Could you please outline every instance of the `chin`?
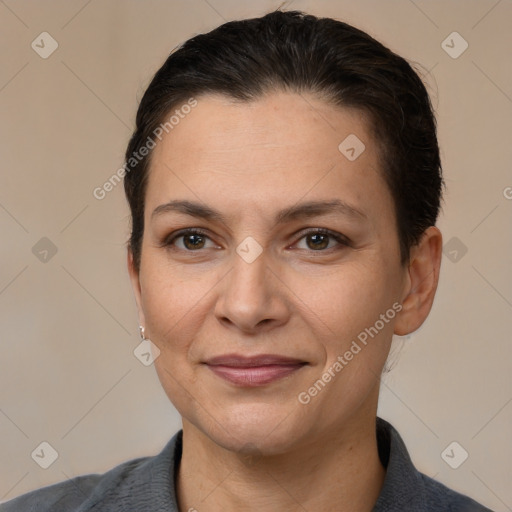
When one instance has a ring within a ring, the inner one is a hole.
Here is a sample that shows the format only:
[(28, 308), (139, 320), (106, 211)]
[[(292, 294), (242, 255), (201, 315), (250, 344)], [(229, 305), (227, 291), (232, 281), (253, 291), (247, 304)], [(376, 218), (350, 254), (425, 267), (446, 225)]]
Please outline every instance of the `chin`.
[(214, 426), (213, 430), (204, 429), (204, 424), (198, 427), (217, 444), (228, 450), (247, 455), (275, 455), (289, 451), (305, 433), (305, 422), (290, 411), (284, 408), (267, 404), (252, 404), (244, 406), (239, 406), (234, 410), (226, 410), (214, 425), (208, 421), (208, 427)]

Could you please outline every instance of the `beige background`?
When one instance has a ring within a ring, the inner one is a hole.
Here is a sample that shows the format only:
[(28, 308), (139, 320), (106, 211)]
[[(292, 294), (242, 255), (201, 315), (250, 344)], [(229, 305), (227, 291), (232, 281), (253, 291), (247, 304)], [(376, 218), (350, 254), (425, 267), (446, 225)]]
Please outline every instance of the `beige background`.
[[(102, 472), (130, 458), (157, 453), (182, 423), (160, 387), (153, 366), (145, 367), (132, 355), (139, 342), (136, 313), (126, 271), (124, 242), (128, 234), (128, 213), (121, 184), (100, 201), (91, 194), (122, 165), (125, 146), (132, 129), (136, 105), (151, 77), (173, 47), (192, 35), (213, 28), (225, 20), (260, 15), (280, 5), (281, 1), (200, 0), (100, 1), (72, 0), (32, 1), (1, 0), (0, 5), (0, 148), (1, 152), (0, 223), (1, 234), (0, 305), (0, 502), (36, 488), (89, 472)], [(404, 341), (397, 364), (383, 382), (380, 414), (394, 424), (403, 435), (418, 469), (498, 511), (512, 510), (512, 458), (510, 436), (512, 422), (511, 349), (510, 336), (512, 305), (512, 216), (512, 88), (512, 4), (511, 0), (452, 1), (307, 1), (295, 0), (286, 6), (348, 21), (369, 32), (397, 52), (431, 71), (427, 78), (438, 111), (440, 140), (448, 190), (440, 226), (447, 242), (456, 236), (443, 259), (440, 289), (430, 318), (422, 328)], [(447, 466), (440, 453), (455, 440), (470, 454), (458, 470)], [(45, 471), (30, 456), (43, 440), (58, 451), (59, 458)], [(30, 45), (42, 31), (50, 33), (60, 46), (45, 60)], [(455, 60), (440, 45), (455, 30), (470, 44), (467, 50)], [(31, 250), (45, 236), (57, 247), (57, 253), (43, 262)]]

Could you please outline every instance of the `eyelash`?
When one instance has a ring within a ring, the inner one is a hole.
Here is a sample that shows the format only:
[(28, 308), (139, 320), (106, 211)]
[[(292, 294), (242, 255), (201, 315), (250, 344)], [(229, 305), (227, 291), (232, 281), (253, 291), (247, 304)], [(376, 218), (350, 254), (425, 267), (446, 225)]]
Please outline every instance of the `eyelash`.
[[(211, 240), (206, 232), (199, 228), (188, 228), (172, 234), (163, 241), (162, 246), (191, 253), (196, 252), (200, 252), (201, 249), (196, 250), (182, 249), (176, 249), (173, 242), (187, 235), (197, 235)], [(302, 234), (298, 241), (302, 240), (308, 236), (317, 234), (329, 236), (336, 241), (339, 245), (348, 247), (351, 246), (350, 240), (342, 235), (324, 228), (316, 228), (302, 233)], [(317, 250), (309, 249), (310, 252), (329, 252), (337, 247), (329, 247), (331, 248)]]

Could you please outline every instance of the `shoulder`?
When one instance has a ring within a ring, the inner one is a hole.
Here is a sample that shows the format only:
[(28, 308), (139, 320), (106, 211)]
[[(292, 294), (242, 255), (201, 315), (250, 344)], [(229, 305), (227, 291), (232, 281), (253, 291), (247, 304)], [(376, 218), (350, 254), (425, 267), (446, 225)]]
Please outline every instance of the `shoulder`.
[(98, 490), (105, 491), (107, 482), (111, 485), (115, 485), (126, 479), (133, 470), (150, 458), (146, 457), (128, 461), (117, 466), (103, 474), (87, 474), (31, 491), (0, 505), (0, 512), (67, 512), (78, 510), (80, 506), (87, 502)]
[(150, 497), (161, 494), (169, 506), (167, 510), (172, 511), (173, 489), (171, 485), (177, 440), (181, 441), (181, 430), (172, 438), (158, 455), (132, 459), (121, 464), (102, 474), (90, 474), (79, 476), (29, 492), (0, 505), (0, 512), (86, 512), (90, 510), (100, 511), (117, 512), (140, 509), (142, 503), (147, 504)]
[(448, 512), (493, 512), (469, 497), (453, 490), (423, 474), (419, 473), (420, 477), (423, 482), (424, 491), (423, 496), (425, 511), (432, 511), (445, 510)]
[(380, 458), (386, 469), (386, 475), (383, 487), (373, 512), (391, 512), (399, 510), (406, 510), (410, 512), (492, 512), (491, 510), (478, 503), (469, 497), (452, 490), (418, 471), (413, 464), (401, 436), (394, 427), (380, 418), (377, 418), (377, 438)]
[(92, 474), (90, 475), (80, 476), (67, 481), (54, 484), (29, 492), (0, 505), (0, 512), (48, 512), (52, 510), (59, 511), (67, 511), (75, 510), (91, 493), (94, 488), (101, 479), (102, 475)]

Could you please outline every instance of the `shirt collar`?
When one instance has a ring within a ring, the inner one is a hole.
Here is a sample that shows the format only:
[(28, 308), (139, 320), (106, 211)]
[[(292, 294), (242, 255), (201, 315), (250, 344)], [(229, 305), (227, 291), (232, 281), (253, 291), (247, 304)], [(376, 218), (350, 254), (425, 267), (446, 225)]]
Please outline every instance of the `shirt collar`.
[(402, 438), (393, 426), (382, 418), (377, 418), (377, 441), (380, 459), (386, 470), (386, 474), (382, 489), (374, 508), (374, 512), (383, 512), (387, 511), (413, 509), (412, 504), (421, 503), (424, 489), (421, 475), (414, 466)]

